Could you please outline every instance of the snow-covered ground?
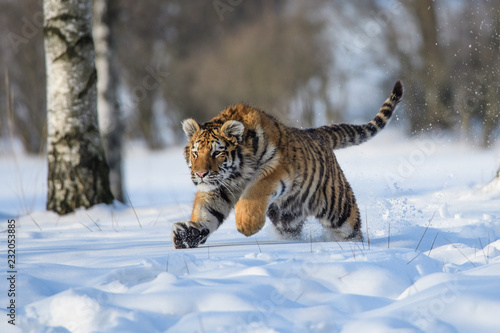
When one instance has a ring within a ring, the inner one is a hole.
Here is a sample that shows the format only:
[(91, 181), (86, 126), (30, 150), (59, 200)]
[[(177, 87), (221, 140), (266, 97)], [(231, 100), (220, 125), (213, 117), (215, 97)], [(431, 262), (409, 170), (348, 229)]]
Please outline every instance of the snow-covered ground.
[[(246, 238), (236, 231), (233, 214), (202, 248), (175, 251), (170, 240), (171, 223), (189, 218), (194, 189), (182, 156), (182, 147), (151, 153), (136, 147), (129, 148), (125, 165), (127, 186), (134, 209), (127, 205), (99, 206), (63, 217), (44, 211), (46, 166), (43, 159), (11, 154), (0, 156), (0, 229), (2, 261), (0, 265), (0, 332), (354, 332), (499, 332), (500, 322), (500, 187), (485, 187), (497, 169), (500, 149), (479, 150), (441, 138), (429, 138), (412, 141), (390, 129), (364, 145), (337, 152), (338, 159), (354, 189), (363, 219), (364, 243), (322, 243), (321, 228), (314, 220), (308, 221), (301, 241), (278, 240), (269, 224), (255, 236)], [(8, 323), (10, 276), (7, 260), (7, 221), (15, 218), (16, 242), (15, 291), (16, 312), (15, 327)]]

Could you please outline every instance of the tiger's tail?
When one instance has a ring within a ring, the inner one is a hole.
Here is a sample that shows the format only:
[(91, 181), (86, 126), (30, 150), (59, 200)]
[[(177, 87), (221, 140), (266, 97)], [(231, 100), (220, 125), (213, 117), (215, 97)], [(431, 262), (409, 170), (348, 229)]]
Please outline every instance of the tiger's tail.
[(320, 127), (316, 129), (317, 133), (328, 140), (332, 149), (339, 149), (361, 144), (369, 140), (385, 127), (392, 115), (397, 105), (401, 100), (403, 93), (403, 87), (401, 81), (397, 81), (394, 86), (391, 96), (386, 100), (373, 120), (366, 124), (361, 125), (341, 124)]

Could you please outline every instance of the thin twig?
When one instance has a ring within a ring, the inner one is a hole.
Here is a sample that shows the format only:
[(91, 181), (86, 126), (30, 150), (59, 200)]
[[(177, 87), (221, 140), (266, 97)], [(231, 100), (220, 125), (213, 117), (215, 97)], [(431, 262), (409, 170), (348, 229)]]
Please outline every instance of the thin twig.
[(487, 253), (489, 258), (489, 250), (490, 252), (489, 245), (491, 244), (490, 237), (490, 233), (488, 230), (488, 246), (487, 244), (488, 248), (488, 252)]
[(180, 203), (178, 201), (176, 196), (175, 198), (174, 198), (177, 205), (181, 211), (184, 217), (184, 221), (185, 220), (189, 221), (188, 215)]
[(391, 227), (390, 229), (391, 225), (389, 220), (388, 233), (388, 250), (390, 247), (390, 231)]
[(257, 239), (257, 237), (255, 237), (255, 240), (257, 245), (259, 249), (259, 252), (262, 253), (260, 245)]
[(313, 252), (312, 237), (311, 228), (309, 228), (309, 234), (310, 246), (310, 250), (311, 254)]
[(334, 235), (334, 239), (337, 244), (341, 249), (342, 251), (343, 249), (343, 248), (340, 244), (340, 243)]
[(99, 230), (99, 231), (103, 231), (102, 230), (100, 227), (88, 213), (86, 213), (89, 218), (96, 226)]
[(189, 276), (189, 274), (190, 274), (187, 263), (184, 256), (183, 255), (183, 259), (185, 264), (186, 270)]
[(428, 223), (427, 227), (426, 227), (422, 236), (419, 241), (415, 250), (416, 253), (418, 249), (428, 229), (429, 228), (436, 213), (436, 210), (435, 210), (431, 218)]
[(135, 209), (128, 194), (129, 193), (126, 193), (128, 200), (133, 211), (135, 215), (139, 225), (142, 230), (142, 225), (137, 214)]
[(475, 267), (477, 267), (462, 251), (453, 243), (450, 241), (445, 237), (446, 240), (455, 248), (459, 251), (462, 256), (464, 256), (464, 258), (466, 258), (469, 263), (470, 263)]
[(352, 245), (352, 243), (350, 243), (351, 249), (353, 253), (353, 257), (356, 262), (355, 246), (354, 248)]
[(152, 226), (156, 226), (155, 225), (157, 222), (162, 213), (161, 211), (160, 211), (157, 217), (153, 223)]
[(477, 240), (475, 240), (474, 247), (474, 258), (476, 258), (477, 254)]
[(79, 223), (89, 230), (91, 232), (93, 232), (93, 230), (91, 229), (82, 222), (80, 220)]
[(166, 270), (166, 272), (168, 272), (169, 264), (169, 252), (167, 255)]
[(484, 250), (484, 245), (483, 247), (481, 239), (479, 236), (479, 241), (482, 249), (483, 255), (485, 259), (485, 263), (488, 264), (489, 264), (489, 260), (487, 255), (486, 254)]
[(41, 227), (40, 226), (29, 212), (28, 215), (31, 219), (34, 224), (38, 227), (40, 231), (43, 231)]
[(368, 217), (366, 207), (365, 210), (365, 216), (366, 232), (368, 248), (370, 251), (370, 238), (368, 224)]
[(341, 280), (349, 275), (353, 273), (354, 272), (348, 272), (350, 273), (346, 273), (346, 274), (339, 277), (337, 278), (340, 280)]
[(355, 244), (361, 252), (364, 257), (365, 255), (363, 249), (361, 249), (361, 248), (358, 244), (358, 242), (355, 242)]
[(436, 240), (439, 233), (438, 231), (435, 236), (430, 249), (428, 254), (429, 258), (432, 251)]
[(118, 226), (117, 220), (116, 222), (113, 210), (111, 210), (112, 226), (113, 229), (117, 232), (119, 231), (116, 229), (114, 224), (116, 223)]
[(419, 256), (420, 256), (422, 252), (420, 252), (408, 262), (407, 261), (407, 265), (411, 263), (413, 261)]

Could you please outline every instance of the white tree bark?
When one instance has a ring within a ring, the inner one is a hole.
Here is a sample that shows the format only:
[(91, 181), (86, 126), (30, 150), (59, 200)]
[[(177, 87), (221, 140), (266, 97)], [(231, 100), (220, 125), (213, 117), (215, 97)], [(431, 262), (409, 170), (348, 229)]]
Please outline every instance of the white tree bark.
[(97, 115), (97, 95), (96, 88), (97, 74), (94, 61), (94, 48), (92, 36), (92, 0), (44, 0), (44, 38), (46, 58), (47, 84), (48, 174), (48, 187), (47, 208), (61, 214), (66, 214), (81, 206), (88, 207), (100, 203), (110, 203), (114, 200), (109, 187), (109, 169), (106, 162), (100, 136)]
[(96, 56), (95, 60), (98, 76), (97, 88), (98, 94), (98, 100), (97, 104), (98, 110), (100, 130), (102, 136), (105, 153), (110, 170), (109, 176), (111, 191), (116, 199), (124, 202), (122, 175), (122, 142), (124, 129), (124, 125), (121, 112), (118, 101), (117, 92), (118, 81), (117, 72), (113, 58), (112, 35), (112, 13), (109, 7), (109, 0), (94, 0), (94, 9), (93, 32)]

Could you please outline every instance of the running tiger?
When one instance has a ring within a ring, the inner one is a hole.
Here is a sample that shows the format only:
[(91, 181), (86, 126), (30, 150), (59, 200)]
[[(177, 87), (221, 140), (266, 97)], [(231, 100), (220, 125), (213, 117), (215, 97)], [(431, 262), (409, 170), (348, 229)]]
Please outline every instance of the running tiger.
[(194, 248), (204, 243), (210, 234), (217, 230), (234, 206), (237, 230), (246, 236), (254, 235), (264, 226), (266, 214), (279, 232), (285, 236), (296, 236), (300, 234), (305, 220), (310, 215), (320, 220), (330, 240), (362, 240), (361, 222), (354, 194), (335, 157), (333, 150), (360, 144), (375, 136), (387, 124), (403, 94), (403, 85), (398, 81), (394, 86), (391, 96), (386, 100), (374, 119), (365, 125), (336, 124), (317, 128), (301, 129), (286, 126), (273, 117), (258, 109), (247, 105), (238, 104), (227, 108), (209, 122), (199, 125), (193, 118), (183, 121), (183, 129), (189, 140), (184, 152), (185, 158), (191, 172), (191, 178), (197, 189), (190, 221), (178, 222), (173, 225), (172, 240), (175, 248)]

